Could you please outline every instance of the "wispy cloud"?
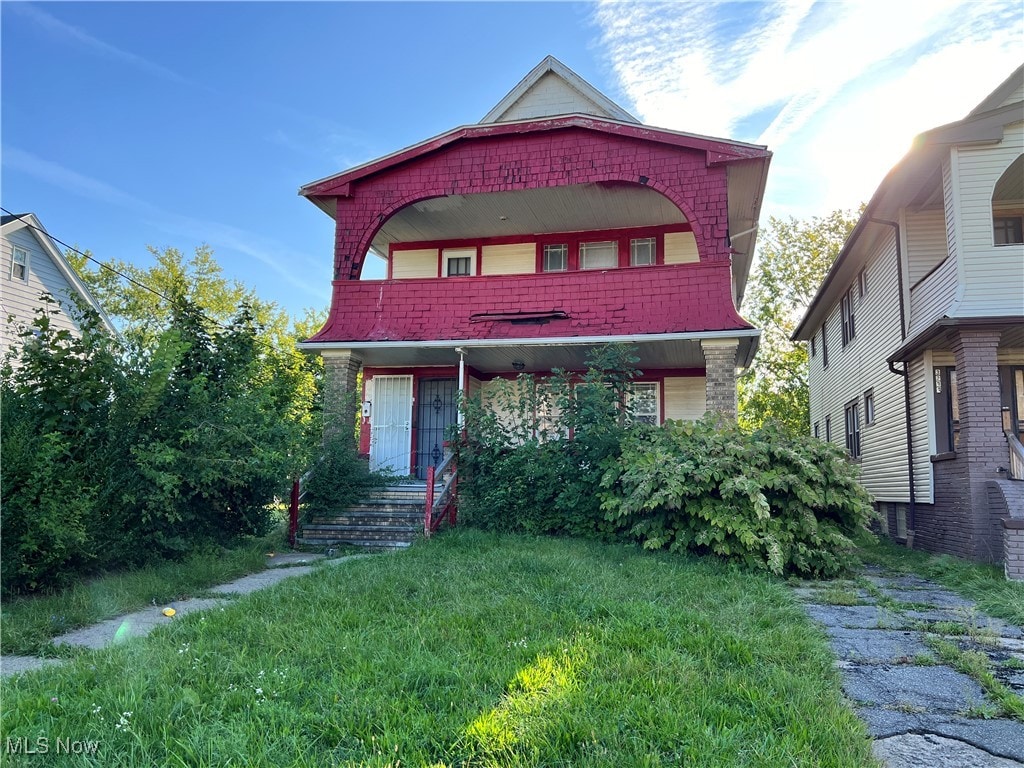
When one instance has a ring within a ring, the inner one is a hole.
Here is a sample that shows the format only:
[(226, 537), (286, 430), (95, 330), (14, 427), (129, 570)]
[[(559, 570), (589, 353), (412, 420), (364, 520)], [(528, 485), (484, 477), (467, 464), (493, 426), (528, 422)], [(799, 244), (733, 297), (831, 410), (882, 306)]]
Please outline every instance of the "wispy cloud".
[(100, 56), (129, 65), (163, 79), (181, 84), (194, 85), (191, 81), (169, 68), (138, 55), (112, 45), (91, 35), (83, 30), (60, 20), (32, 4), (15, 2), (6, 4), (7, 11), (18, 13), (31, 20), (51, 34), (65, 41), (71, 41)]
[(38, 157), (17, 147), (3, 146), (2, 161), (5, 167), (30, 175), (64, 191), (131, 212), (162, 231), (211, 245), (215, 250), (224, 249), (242, 254), (261, 263), (286, 282), (322, 303), (330, 298), (323, 282), (312, 284), (297, 276), (311, 271), (294, 269), (296, 264), (315, 265), (318, 261), (307, 254), (296, 251), (284, 244), (225, 223), (174, 213), (116, 188), (104, 182), (84, 175), (53, 162)]
[(879, 181), (909, 146), (914, 135), (936, 125), (961, 118), (1019, 64), (1024, 18), (1018, 2), (973, 2), (969, 0), (932, 0), (928, 3), (792, 0), (768, 3), (721, 2), (623, 3), (606, 0), (598, 5), (594, 15), (614, 71), (641, 119), (653, 125), (767, 144), (775, 153), (765, 214), (802, 216), (823, 214), (836, 207), (850, 207), (868, 198)]

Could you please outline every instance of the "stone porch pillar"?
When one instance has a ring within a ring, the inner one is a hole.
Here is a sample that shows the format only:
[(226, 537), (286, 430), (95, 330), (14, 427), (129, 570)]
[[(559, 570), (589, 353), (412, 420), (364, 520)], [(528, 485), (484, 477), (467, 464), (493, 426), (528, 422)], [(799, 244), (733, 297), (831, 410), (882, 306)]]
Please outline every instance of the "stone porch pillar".
[(738, 408), (738, 397), (736, 379), (736, 361), (739, 339), (713, 339), (700, 341), (706, 364), (706, 410), (718, 412), (730, 418), (736, 419)]
[(997, 355), (1000, 331), (963, 329), (956, 332), (951, 344), (955, 359), (960, 427), (959, 443), (956, 449), (957, 461), (963, 461), (967, 481), (964, 490), (964, 510), (969, 517), (961, 522), (970, 530), (972, 558), (989, 562), (998, 561), (1002, 555), (1001, 534), (997, 522), (989, 519), (986, 482), (1002, 477), (995, 471), (1008, 460), (1006, 440), (1002, 430)]
[(323, 397), (323, 415), (324, 439), (337, 434), (346, 435), (354, 441), (356, 410), (360, 395), (357, 389), (357, 377), (362, 365), (362, 360), (354, 355), (351, 350), (332, 350), (322, 350), (324, 366)]

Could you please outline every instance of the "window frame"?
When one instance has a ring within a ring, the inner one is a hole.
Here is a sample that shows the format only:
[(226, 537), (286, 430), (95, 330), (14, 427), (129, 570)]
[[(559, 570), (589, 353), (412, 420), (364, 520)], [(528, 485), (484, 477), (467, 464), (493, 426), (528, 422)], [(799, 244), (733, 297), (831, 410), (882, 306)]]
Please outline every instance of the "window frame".
[(866, 426), (874, 424), (876, 416), (875, 411), (875, 404), (874, 400), (873, 389), (869, 389), (864, 392), (863, 398), (864, 400), (864, 426)]
[[(461, 248), (448, 248), (442, 249), (440, 254), (441, 262), (441, 278), (462, 277), (470, 277), (475, 276), (477, 272), (478, 252), (476, 248), (463, 247)], [(468, 273), (462, 273), (452, 274), (450, 265), (452, 261), (460, 261), (467, 258), (469, 263)]]
[[(580, 241), (578, 248), (578, 257), (579, 271), (598, 271), (611, 269), (615, 269), (619, 267), (619, 240), (615, 239), (607, 239), (603, 240), (592, 240)], [(589, 245), (596, 251), (600, 247), (610, 247), (611, 251), (612, 261), (611, 265), (589, 266), (584, 265), (587, 256), (586, 251)]]
[[(569, 247), (568, 243), (546, 243), (541, 246), (541, 265), (543, 273), (560, 273), (569, 271)], [(549, 249), (560, 249), (563, 267), (559, 269), (548, 269), (548, 263)]]
[(825, 419), (825, 437), (826, 441), (831, 442), (831, 418), (828, 414)]
[(840, 303), (842, 331), (842, 342), (844, 347), (848, 345), (852, 342), (856, 335), (853, 287), (851, 286), (842, 297)]
[[(1004, 215), (993, 215), (993, 245), (997, 247), (1017, 245), (1024, 243), (1024, 215), (1016, 214)], [(1006, 239), (1001, 242), (998, 235), (1001, 231), (1005, 233), (1008, 229), (1012, 229), (1012, 233), (1007, 236), (1020, 239)], [(1009, 227), (1005, 226), (1008, 224), (1012, 225)]]
[[(657, 426), (661, 424), (661, 403), (660, 382), (654, 381), (633, 381), (626, 393), (626, 400), (630, 413), (630, 418), (633, 423), (647, 423), (653, 426)], [(636, 398), (636, 387), (643, 387), (653, 393), (653, 414), (645, 414), (642, 418), (637, 418), (637, 414), (634, 411), (634, 401)], [(653, 418), (653, 422), (643, 421), (647, 418)]]
[[(654, 266), (658, 263), (657, 258), (657, 244), (658, 238), (654, 236), (648, 236), (644, 237), (629, 238), (629, 266), (635, 267), (640, 266)], [(637, 263), (636, 256), (636, 246), (641, 243), (649, 247), (649, 252), (648, 256), (649, 260), (643, 263)]]
[[(29, 277), (30, 252), (26, 249), (13, 245), (9, 275), (10, 280), (18, 280), (27, 284)], [(20, 267), (20, 274), (16, 274), (16, 269)]]
[(859, 403), (856, 398), (844, 405), (845, 439), (846, 450), (851, 459), (859, 459), (861, 456), (861, 429), (859, 409)]
[(828, 368), (829, 360), (827, 344), (827, 327), (828, 319), (826, 318), (822, 323), (821, 331), (822, 333), (822, 360), (823, 368)]
[(960, 436), (959, 405), (957, 401), (958, 390), (955, 366), (933, 366), (931, 387), (934, 407), (935, 427), (935, 451), (937, 455), (956, 453)]

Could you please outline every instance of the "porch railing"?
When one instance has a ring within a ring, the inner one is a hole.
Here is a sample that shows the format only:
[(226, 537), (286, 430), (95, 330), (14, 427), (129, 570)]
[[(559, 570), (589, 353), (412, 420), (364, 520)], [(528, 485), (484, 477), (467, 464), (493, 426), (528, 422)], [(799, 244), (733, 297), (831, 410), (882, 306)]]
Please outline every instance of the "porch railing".
[[(439, 528), (447, 517), (450, 526), (455, 526), (457, 513), (457, 496), (458, 476), (457, 469), (454, 459), (454, 454), (449, 454), (437, 467), (431, 466), (427, 468), (424, 531), (425, 536), (429, 538), (431, 534)], [(436, 484), (438, 477), (444, 482), (440, 492), (436, 493)]]
[(1011, 479), (1024, 480), (1024, 446), (1018, 438), (1013, 432), (1005, 432), (1009, 447), (1009, 466), (1008, 477)]
[(289, 526), (288, 531), (289, 545), (292, 549), (295, 547), (299, 523), (299, 507), (306, 493), (305, 485), (313, 473), (313, 469), (310, 469), (298, 479), (293, 481), (290, 497), (289, 514)]

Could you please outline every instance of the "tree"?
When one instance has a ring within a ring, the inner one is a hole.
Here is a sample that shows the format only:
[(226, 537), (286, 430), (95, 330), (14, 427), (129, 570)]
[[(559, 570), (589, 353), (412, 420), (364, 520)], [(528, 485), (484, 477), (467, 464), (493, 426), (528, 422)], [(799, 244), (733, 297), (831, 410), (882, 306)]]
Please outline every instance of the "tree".
[(799, 221), (791, 217), (787, 220), (771, 217), (765, 231), (748, 293), (748, 306), (743, 313), (762, 333), (759, 350), (752, 366), (739, 379), (739, 422), (747, 428), (759, 428), (771, 419), (793, 434), (806, 433), (809, 428), (808, 357), (805, 345), (790, 341), (791, 336), (863, 210), (863, 205), (858, 212), (838, 210), (826, 216)]

